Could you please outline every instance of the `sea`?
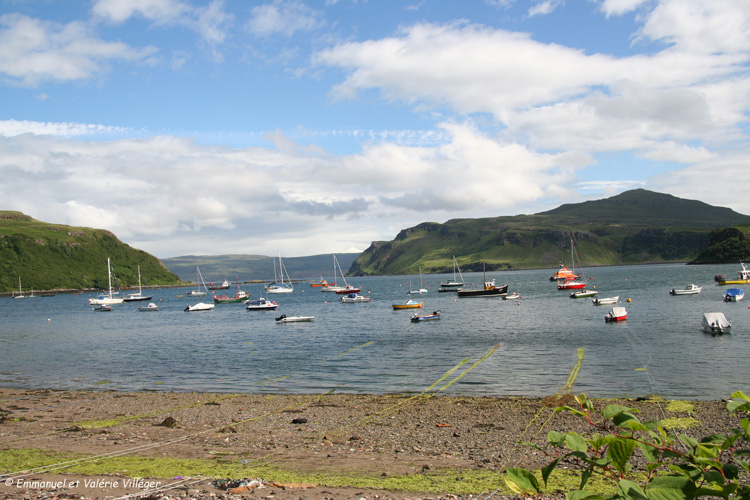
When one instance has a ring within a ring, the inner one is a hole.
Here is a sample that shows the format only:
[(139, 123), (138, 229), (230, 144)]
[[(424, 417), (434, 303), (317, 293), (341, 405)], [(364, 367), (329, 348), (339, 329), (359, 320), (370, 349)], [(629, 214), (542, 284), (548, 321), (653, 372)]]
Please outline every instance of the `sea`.
[[(593, 397), (633, 397), (653, 395), (679, 399), (717, 400), (739, 390), (750, 392), (750, 298), (732, 303), (722, 301), (725, 287), (714, 283), (714, 275), (736, 276), (740, 264), (691, 266), (679, 264), (597, 267), (584, 269), (588, 288), (597, 290), (599, 298), (617, 296), (628, 314), (626, 322), (608, 323), (603, 319), (612, 306), (594, 305), (591, 298), (573, 299), (548, 279), (555, 269), (490, 272), (486, 275), (521, 295), (521, 299), (458, 298), (455, 293), (437, 293), (441, 283), (454, 275), (423, 275), (426, 294), (411, 297), (423, 302), (422, 310), (394, 310), (392, 304), (409, 300), (408, 290), (421, 287), (419, 275), (347, 278), (348, 283), (361, 287), (370, 302), (342, 303), (338, 294), (326, 293), (306, 282), (296, 283), (292, 294), (266, 295), (261, 285), (242, 285), (254, 300), (263, 296), (279, 303), (278, 311), (248, 311), (243, 304), (219, 304), (209, 312), (185, 312), (185, 306), (212, 300), (185, 296), (186, 289), (169, 288), (148, 290), (160, 310), (140, 313), (137, 302), (114, 305), (111, 312), (94, 312), (87, 300), (92, 294), (70, 294), (22, 299), (0, 298), (0, 387), (32, 389), (317, 394), (331, 392), (354, 394), (418, 394), (424, 391), (454, 396), (545, 396), (562, 392), (583, 393)], [(702, 319), (705, 312), (723, 312), (733, 327), (721, 336), (703, 331)], [(704, 287), (698, 295), (674, 296), (669, 293), (672, 288), (684, 288), (689, 282)], [(275, 319), (282, 314), (315, 316), (310, 323), (280, 323)], [(442, 320), (416, 323), (409, 320), (414, 313), (442, 312)], [(467, 286), (482, 286), (483, 273), (463, 273)]]

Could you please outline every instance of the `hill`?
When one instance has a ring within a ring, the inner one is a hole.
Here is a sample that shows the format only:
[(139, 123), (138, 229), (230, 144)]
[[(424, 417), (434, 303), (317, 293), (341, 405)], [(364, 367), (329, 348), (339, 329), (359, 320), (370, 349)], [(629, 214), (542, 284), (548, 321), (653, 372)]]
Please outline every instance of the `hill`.
[(481, 271), (483, 265), (496, 270), (551, 268), (570, 261), (570, 239), (575, 240), (578, 254), (584, 266), (693, 261), (697, 255), (708, 250), (712, 231), (729, 227), (750, 224), (750, 217), (725, 208), (637, 188), (607, 199), (574, 204), (565, 204), (555, 209), (537, 214), (477, 219), (456, 219), (441, 223), (426, 222), (400, 232), (394, 240), (375, 242), (354, 262), (348, 275), (402, 274), (422, 272), (448, 272), (452, 270), (452, 255), (456, 256), (462, 270)]
[[(220, 282), (226, 279), (230, 281), (270, 280), (274, 279), (274, 265), (278, 266), (278, 258), (259, 255), (230, 254), (213, 256), (185, 256), (163, 259), (164, 265), (171, 271), (186, 281), (197, 281), (196, 265), (200, 268), (202, 276), (206, 282)], [(331, 254), (283, 258), (284, 266), (292, 280), (309, 280), (323, 277), (330, 280), (333, 276), (333, 260)], [(335, 254), (342, 269), (346, 270), (360, 253)]]
[(18, 289), (18, 280), (20, 275), (24, 291), (31, 289), (45, 290), (104, 288), (108, 287), (107, 258), (111, 258), (113, 273), (122, 287), (137, 286), (140, 265), (143, 284), (176, 284), (180, 282), (179, 278), (165, 267), (157, 258), (143, 251), (135, 249), (122, 242), (112, 233), (104, 230), (43, 223), (19, 212), (0, 211), (0, 292), (10, 292)]

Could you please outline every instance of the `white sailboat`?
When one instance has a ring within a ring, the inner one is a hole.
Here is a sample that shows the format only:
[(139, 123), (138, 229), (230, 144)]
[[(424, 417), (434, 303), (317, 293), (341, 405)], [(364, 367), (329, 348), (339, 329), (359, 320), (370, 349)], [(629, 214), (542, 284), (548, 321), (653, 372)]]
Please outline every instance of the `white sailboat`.
[(203, 289), (199, 288), (192, 290), (186, 291), (185, 294), (186, 296), (197, 297), (202, 297), (206, 295), (208, 291), (200, 271), (198, 267), (196, 266), (198, 276), (203, 287)]
[(141, 301), (146, 301), (150, 300), (153, 296), (144, 296), (142, 293), (141, 279), (140, 266), (138, 266), (138, 293), (133, 293), (129, 294), (124, 298), (124, 302)]
[(293, 292), (293, 286), (287, 273), (287, 282), (284, 281), (284, 276), (285, 270), (281, 256), (279, 254), (279, 268), (280, 280), (276, 282), (276, 270), (274, 262), (275, 281), (265, 287), (267, 293), (271, 294), (288, 293)]
[[(339, 294), (359, 293), (362, 289), (348, 284), (346, 280), (343, 272), (341, 269), (335, 254), (333, 255), (334, 269), (334, 277), (333, 284), (327, 286), (321, 287), (321, 292), (333, 292)], [(340, 275), (344, 285), (336, 285), (336, 272), (337, 268)]]
[(120, 297), (113, 297), (112, 286), (111, 273), (110, 260), (108, 257), (107, 261), (108, 275), (108, 281), (109, 291), (108, 295), (101, 295), (95, 298), (90, 298), (89, 301), (90, 305), (107, 305), (118, 304), (122, 303), (124, 299)]
[(13, 297), (15, 299), (22, 299), (27, 298), (27, 296), (23, 294), (21, 284), (21, 278), (19, 275), (18, 279), (19, 285), (19, 290), (18, 294), (14, 294)]
[(442, 292), (455, 292), (459, 288), (464, 286), (464, 281), (459, 267), (458, 266), (457, 261), (455, 255), (453, 257), (453, 279), (446, 282), (441, 282), (441, 288), (437, 291)]
[(409, 294), (424, 294), (428, 292), (427, 288), (425, 287), (421, 271), (421, 267), (419, 268), (420, 282), (420, 288), (416, 290), (411, 290), (407, 293)]

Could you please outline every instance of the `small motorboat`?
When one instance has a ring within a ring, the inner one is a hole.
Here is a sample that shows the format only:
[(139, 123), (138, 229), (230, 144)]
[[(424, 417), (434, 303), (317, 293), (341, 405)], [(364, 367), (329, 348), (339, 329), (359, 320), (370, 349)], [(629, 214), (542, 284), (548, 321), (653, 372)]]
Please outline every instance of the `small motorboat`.
[(277, 322), (282, 323), (308, 322), (312, 322), (315, 317), (313, 316), (293, 316), (287, 317), (286, 315), (282, 315), (276, 318), (275, 318)]
[(600, 298), (602, 299), (596, 298), (592, 299), (592, 303), (595, 305), (604, 305), (615, 304), (619, 302), (619, 296), (613, 296), (615, 297)]
[(701, 292), (702, 288), (694, 284), (690, 283), (683, 289), (674, 289), (670, 290), (670, 295), (682, 295), (697, 294)]
[(210, 303), (205, 303), (201, 302), (194, 305), (188, 305), (185, 309), (186, 312), (203, 311), (209, 311), (213, 309), (214, 309), (215, 305)]
[(368, 297), (363, 296), (356, 293), (352, 293), (345, 296), (341, 297), (341, 302), (346, 303), (369, 302), (372, 300)]
[(92, 308), (93, 311), (102, 312), (108, 312), (112, 310), (113, 309), (109, 306), (104, 304), (101, 304), (96, 307)]
[(598, 291), (592, 290), (579, 290), (581, 291), (574, 292), (570, 294), (570, 298), (584, 298), (596, 296), (598, 293)]
[(246, 301), (247, 306), (246, 307), (247, 310), (275, 310), (279, 307), (277, 303), (261, 297), (259, 299), (252, 301)]
[(724, 302), (736, 302), (744, 298), (744, 290), (740, 288), (730, 288), (725, 291), (724, 298)]
[(503, 298), (503, 300), (513, 300), (520, 299), (521, 297), (521, 295), (516, 292), (512, 292), (514, 293), (504, 295)]
[(422, 302), (417, 302), (411, 299), (403, 303), (393, 303), (392, 306), (394, 310), (419, 308), (422, 308), (423, 304)]
[(411, 318), (411, 322), (420, 322), (424, 321), (437, 320), (441, 319), (441, 311), (435, 311), (431, 314), (423, 315), (414, 314)]
[(704, 313), (702, 323), (704, 330), (715, 335), (718, 334), (728, 333), (731, 328), (731, 325), (722, 312), (714, 312), (712, 313)]
[(151, 302), (148, 305), (144, 306), (139, 306), (139, 311), (158, 311), (159, 308), (155, 303)]
[(623, 307), (613, 307), (609, 313), (605, 317), (605, 322), (614, 322), (623, 321), (627, 319), (627, 310)]

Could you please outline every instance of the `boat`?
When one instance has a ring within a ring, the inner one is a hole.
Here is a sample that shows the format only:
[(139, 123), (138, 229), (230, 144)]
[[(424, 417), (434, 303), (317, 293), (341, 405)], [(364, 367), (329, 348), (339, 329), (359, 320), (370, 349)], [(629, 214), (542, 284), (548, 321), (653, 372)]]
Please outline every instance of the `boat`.
[(197, 273), (203, 288), (202, 290), (199, 286), (197, 289), (186, 291), (185, 294), (186, 296), (195, 297), (202, 297), (207, 295), (208, 291), (202, 276), (198, 267), (196, 266)]
[(520, 299), (521, 297), (521, 295), (516, 292), (512, 292), (514, 293), (504, 295), (503, 298), (503, 300), (513, 300)]
[(143, 306), (143, 305), (138, 307), (139, 311), (145, 311), (143, 312), (152, 311), (158, 311), (159, 307), (155, 303), (151, 302), (147, 305)]
[(602, 299), (596, 298), (592, 299), (592, 301), (594, 305), (604, 305), (615, 304), (619, 302), (619, 296), (613, 296), (615, 297), (600, 298)]
[(230, 284), (226, 279), (220, 284), (215, 284), (212, 282), (209, 283), (208, 289), (211, 290), (219, 290), (228, 289), (230, 288)]
[(574, 266), (576, 261), (578, 261), (579, 268), (581, 269), (581, 274), (577, 276), (573, 271), (569, 271), (569, 276), (561, 278), (557, 280), (557, 290), (582, 289), (586, 287), (585, 277), (583, 273), (583, 269), (580, 263), (575, 252), (575, 246), (573, 241), (571, 238), (571, 257), (572, 265)]
[(215, 305), (211, 303), (205, 303), (201, 302), (194, 305), (188, 305), (185, 309), (186, 312), (209, 311), (214, 309)]
[(461, 288), (456, 291), (459, 298), (465, 298), (498, 297), (507, 294), (508, 284), (497, 286), (494, 279), (490, 280), (486, 279), (486, 267), (485, 265), (483, 278), (484, 286), (483, 288), (467, 290)]
[(312, 322), (315, 317), (313, 316), (295, 316), (287, 317), (286, 315), (282, 315), (278, 317), (277, 316), (276, 321), (280, 323), (285, 323), (306, 322)]
[(152, 296), (144, 296), (142, 293), (141, 279), (140, 266), (138, 266), (138, 293), (132, 293), (127, 295), (123, 300), (124, 302), (141, 301), (147, 301), (152, 299)]
[(411, 282), (410, 285), (410, 291), (407, 293), (411, 295), (415, 294), (419, 294), (419, 295), (427, 293), (428, 291), (424, 283), (421, 271), (421, 267), (419, 268), (420, 284), (420, 288), (416, 290), (411, 290)]
[(614, 322), (623, 321), (627, 319), (627, 310), (623, 307), (613, 307), (607, 315), (605, 315), (605, 322)]
[(570, 294), (570, 298), (575, 298), (573, 299), (592, 297), (597, 295), (599, 291), (593, 290), (580, 290), (578, 291)]
[[(441, 289), (438, 290), (441, 292), (455, 291), (459, 288), (464, 286), (464, 282), (455, 255), (453, 255), (453, 279), (446, 282), (441, 282)], [(457, 279), (457, 272), (461, 279)]]
[(246, 307), (247, 310), (275, 310), (280, 306), (276, 303), (262, 297), (258, 299), (253, 301), (249, 300), (245, 302), (247, 306)]
[(713, 312), (711, 313), (704, 313), (702, 323), (704, 330), (713, 334), (722, 334), (726, 332), (728, 333), (731, 328), (731, 325), (722, 312)]
[(568, 269), (565, 265), (561, 264), (559, 270), (549, 277), (549, 281), (568, 280), (573, 280), (578, 278), (579, 276), (572, 271)]
[(12, 297), (12, 298), (17, 299), (22, 299), (27, 298), (27, 296), (23, 294), (21, 284), (21, 278), (19, 275), (18, 279), (19, 285), (19, 290), (18, 294), (14, 294)]
[(368, 297), (363, 296), (356, 293), (351, 293), (342, 297), (341, 298), (341, 302), (346, 303), (369, 302), (372, 300)]
[(392, 306), (394, 310), (407, 309), (422, 308), (424, 303), (418, 302), (410, 299), (404, 303), (393, 303)]
[(411, 322), (419, 322), (426, 321), (437, 320), (441, 319), (441, 311), (435, 311), (431, 314), (422, 315), (414, 314), (411, 318)]
[[(320, 287), (327, 286), (328, 282), (324, 279), (322, 277), (318, 280), (314, 281), (311, 282), (311, 287)], [(332, 284), (335, 285), (335, 283)]]
[(108, 312), (112, 310), (110, 305), (101, 304), (96, 307), (92, 308), (93, 311), (100, 312)]
[(740, 288), (730, 288), (725, 291), (724, 298), (724, 302), (736, 302), (744, 298), (744, 290)]
[(101, 295), (98, 297), (89, 299), (89, 305), (105, 305), (120, 304), (125, 300), (121, 297), (113, 297), (111, 274), (110, 258), (107, 259), (108, 279), (109, 291), (108, 295)]
[(237, 289), (233, 297), (226, 295), (214, 295), (213, 300), (215, 304), (226, 303), (236, 303), (245, 302), (248, 300), (249, 294), (240, 288), (238, 279), (237, 282)]
[(740, 264), (742, 268), (738, 273), (737, 279), (728, 279), (721, 275), (716, 275), (714, 279), (719, 285), (742, 284), (750, 284), (750, 269), (747, 269), (744, 263), (740, 261)]
[(289, 293), (293, 292), (293, 286), (289, 280), (289, 277), (287, 273), (287, 277), (288, 279), (286, 283), (284, 280), (285, 266), (284, 268), (283, 263), (281, 256), (279, 254), (279, 268), (280, 280), (277, 281), (276, 276), (276, 268), (274, 262), (274, 269), (275, 277), (274, 282), (265, 286), (266, 293), (272, 294)]
[[(322, 292), (333, 292), (339, 294), (343, 294), (358, 293), (361, 291), (361, 287), (356, 287), (348, 284), (344, 275), (343, 271), (341, 269), (335, 254), (333, 254), (334, 272), (334, 282), (325, 286), (320, 287)], [(337, 269), (345, 285), (337, 285), (335, 279), (336, 281), (336, 271)]]
[(697, 294), (701, 292), (702, 288), (692, 283), (688, 283), (685, 288), (681, 289), (671, 289), (670, 292), (671, 295), (684, 295)]

